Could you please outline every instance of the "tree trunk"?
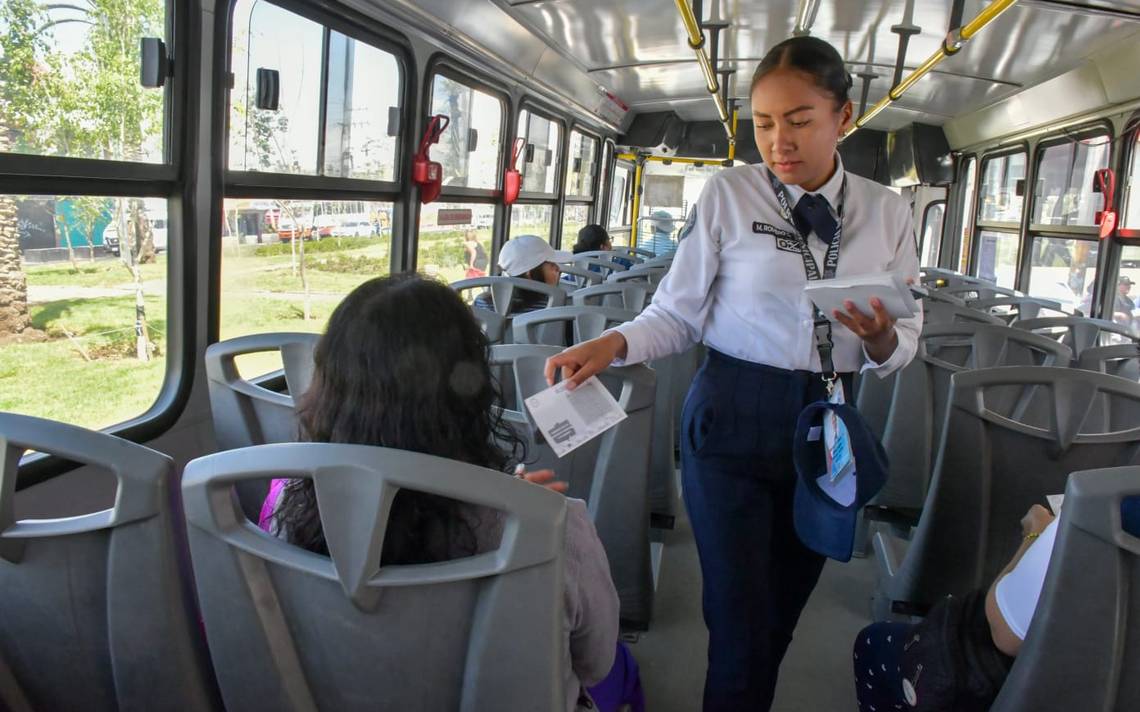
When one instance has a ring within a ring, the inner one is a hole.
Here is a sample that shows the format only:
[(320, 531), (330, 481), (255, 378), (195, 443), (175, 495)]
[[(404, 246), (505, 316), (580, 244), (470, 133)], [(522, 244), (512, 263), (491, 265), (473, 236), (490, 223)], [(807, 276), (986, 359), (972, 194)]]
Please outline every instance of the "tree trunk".
[[(0, 194), (0, 337), (21, 334), (31, 327), (28, 309), (26, 276), (23, 269), (19, 238), (16, 202), (10, 195)], [(10, 144), (10, 132), (2, 107), (0, 107), (0, 152), (8, 152)]]
[(79, 271), (75, 252), (70, 233), (67, 229), (66, 223), (62, 216), (57, 213), (55, 216), (55, 221), (59, 234), (60, 239), (66, 243), (69, 259), (73, 272)]
[(130, 202), (130, 214), (125, 235), (126, 239), (125, 245), (121, 237), (120, 252), (122, 257), (131, 271), (135, 289), (135, 317), (136, 357), (141, 361), (150, 361), (150, 346), (141, 271), (139, 267), (139, 258), (144, 248), (145, 236), (151, 232), (142, 201), (133, 198)]

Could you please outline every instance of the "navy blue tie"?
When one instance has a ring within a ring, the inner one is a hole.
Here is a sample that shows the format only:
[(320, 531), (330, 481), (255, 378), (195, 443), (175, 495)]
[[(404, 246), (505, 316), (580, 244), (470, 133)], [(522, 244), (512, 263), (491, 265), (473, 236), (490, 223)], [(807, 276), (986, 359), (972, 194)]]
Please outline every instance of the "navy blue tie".
[(798, 230), (806, 237), (809, 232), (813, 231), (825, 244), (830, 245), (835, 237), (837, 229), (837, 222), (833, 216), (827, 199), (822, 196), (805, 193), (796, 204), (793, 210), (793, 219)]

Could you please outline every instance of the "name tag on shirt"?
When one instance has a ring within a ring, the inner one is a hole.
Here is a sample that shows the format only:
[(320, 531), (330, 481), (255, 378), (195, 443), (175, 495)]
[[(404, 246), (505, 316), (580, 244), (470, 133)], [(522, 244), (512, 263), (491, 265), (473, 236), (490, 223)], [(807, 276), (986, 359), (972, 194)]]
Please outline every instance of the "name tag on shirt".
[(611, 394), (595, 375), (572, 391), (568, 390), (566, 380), (527, 399), (525, 403), (535, 423), (558, 457), (562, 457), (611, 428), (628, 417)]

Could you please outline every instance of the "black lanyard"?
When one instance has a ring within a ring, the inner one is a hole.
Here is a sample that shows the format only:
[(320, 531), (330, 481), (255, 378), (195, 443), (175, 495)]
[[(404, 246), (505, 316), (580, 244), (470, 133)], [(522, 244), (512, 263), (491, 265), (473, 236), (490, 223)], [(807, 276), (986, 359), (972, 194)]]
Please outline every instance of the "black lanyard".
[[(790, 193), (785, 185), (770, 171), (766, 171), (777, 199), (781, 217), (793, 227), (794, 234), (799, 236), (796, 245), (803, 262), (806, 278), (810, 281), (835, 278), (837, 272), (842, 236), (843, 208), (846, 195), (847, 179), (845, 174), (842, 182), (838, 204), (836, 208), (837, 217), (835, 233), (825, 253), (824, 269), (821, 276), (819, 267), (809, 248), (807, 233), (801, 232), (793, 217), (792, 201)], [(830, 395), (836, 375), (832, 358), (833, 343), (831, 322), (818, 308), (813, 306), (815, 344), (819, 355), (821, 368), (824, 378), (829, 384), (828, 390)]]

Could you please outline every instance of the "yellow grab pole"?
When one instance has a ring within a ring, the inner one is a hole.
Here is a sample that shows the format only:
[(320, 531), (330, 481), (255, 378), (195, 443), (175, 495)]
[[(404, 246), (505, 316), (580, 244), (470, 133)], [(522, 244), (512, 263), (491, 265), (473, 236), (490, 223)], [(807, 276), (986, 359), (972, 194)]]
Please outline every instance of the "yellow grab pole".
[(730, 140), (734, 138), (733, 130), (730, 124), (730, 118), (724, 101), (720, 94), (720, 89), (716, 74), (709, 58), (704, 49), (705, 39), (699, 23), (688, 0), (675, 0), (678, 9), (686, 32), (689, 46), (694, 50), (699, 65), (706, 82), (706, 87), (713, 99), (718, 115), (718, 119), (722, 124)]
[(918, 81), (947, 57), (958, 52), (963, 44), (974, 36), (1014, 4), (1018, 0), (995, 0), (957, 32), (950, 33), (936, 52), (889, 90), (887, 94), (857, 119), (845, 133), (844, 138), (864, 126), (889, 105), (897, 100)]
[(630, 246), (636, 248), (638, 239), (638, 231), (641, 189), (644, 161), (638, 159), (635, 164), (632, 205), (631, 206), (631, 227)]

